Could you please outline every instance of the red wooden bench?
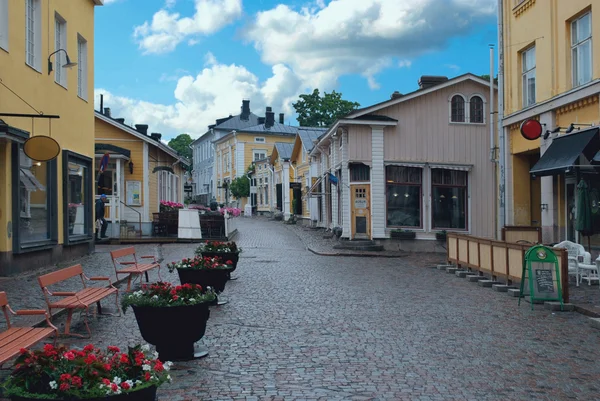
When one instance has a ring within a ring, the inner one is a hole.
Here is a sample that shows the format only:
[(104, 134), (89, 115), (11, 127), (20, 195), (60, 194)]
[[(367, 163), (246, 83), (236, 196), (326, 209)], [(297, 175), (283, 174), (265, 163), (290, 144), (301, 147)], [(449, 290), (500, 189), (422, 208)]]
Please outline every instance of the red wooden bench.
[[(134, 276), (140, 276), (145, 273), (147, 283), (149, 280), (148, 271), (158, 267), (158, 272), (159, 280), (161, 280), (160, 269), (160, 265), (154, 256), (141, 256), (140, 259), (152, 259), (152, 263), (138, 263), (138, 261), (134, 247), (129, 247), (110, 252), (115, 270), (116, 276), (118, 281), (119, 274), (125, 274), (129, 275), (126, 292), (131, 290), (132, 278)], [(134, 261), (126, 261), (118, 260), (124, 257), (132, 257)], [(125, 268), (120, 268), (119, 266), (125, 266)]]
[[(97, 305), (98, 313), (102, 313), (100, 301), (105, 298), (113, 294), (115, 295), (116, 306), (119, 311), (118, 296), (118, 289), (113, 286), (109, 277), (94, 277), (88, 278), (83, 272), (81, 264), (66, 268), (38, 277), (38, 281), (41, 288), (44, 293), (50, 315), (52, 315), (52, 309), (66, 309), (68, 312), (67, 320), (65, 326), (65, 335), (83, 336), (69, 332), (73, 313), (76, 309), (85, 310), (84, 321), (89, 337), (91, 337), (91, 333), (86, 316), (90, 306), (96, 303)], [(51, 292), (48, 287), (55, 284), (80, 275), (83, 287), (80, 291), (74, 292)], [(108, 281), (108, 287), (86, 287), (86, 281)], [(64, 297), (56, 301), (51, 301), (50, 297), (60, 296)]]
[[(50, 322), (48, 314), (45, 310), (23, 310), (13, 311), (8, 303), (6, 292), (0, 292), (0, 306), (2, 309), (6, 320), (7, 330), (0, 333), (0, 366), (18, 354), (21, 348), (29, 348), (53, 334), (55, 343), (58, 336), (58, 329)], [(10, 314), (17, 316), (32, 315), (44, 315), (49, 326), (44, 328), (26, 327), (13, 327), (9, 319)]]

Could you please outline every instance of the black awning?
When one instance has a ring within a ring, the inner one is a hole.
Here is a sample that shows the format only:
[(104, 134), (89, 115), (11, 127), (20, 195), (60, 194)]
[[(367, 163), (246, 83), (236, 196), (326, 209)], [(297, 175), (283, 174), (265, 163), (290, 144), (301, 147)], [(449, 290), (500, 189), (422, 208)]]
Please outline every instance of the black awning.
[(594, 127), (572, 134), (556, 137), (537, 163), (533, 167), (529, 173), (539, 176), (544, 176), (564, 174), (567, 169), (576, 166), (580, 155), (584, 155), (590, 162), (600, 149), (599, 127)]
[(104, 151), (107, 151), (115, 153), (120, 154), (128, 158), (132, 157), (131, 156), (131, 151), (128, 149), (122, 148), (115, 145), (102, 143), (96, 143), (95, 146), (95, 151), (96, 153), (100, 153)]
[(28, 139), (30, 136), (29, 132), (20, 129), (15, 127), (10, 126), (1, 119), (0, 120), (0, 139), (4, 138), (13, 141), (19, 142), (21, 143)]

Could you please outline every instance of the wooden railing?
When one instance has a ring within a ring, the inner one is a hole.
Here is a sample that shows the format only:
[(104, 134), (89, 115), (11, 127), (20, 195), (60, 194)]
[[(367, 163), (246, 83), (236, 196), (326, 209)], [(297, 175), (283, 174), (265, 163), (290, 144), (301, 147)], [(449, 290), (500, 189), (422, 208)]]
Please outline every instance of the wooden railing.
[[(528, 244), (513, 243), (488, 239), (453, 233), (447, 233), (447, 260), (460, 267), (464, 267), (490, 277), (495, 280), (504, 281), (508, 284), (522, 281), (522, 270), (525, 253), (532, 246)], [(555, 252), (558, 256), (559, 262), (561, 285), (565, 302), (568, 302), (569, 295), (568, 288), (568, 262), (566, 249), (556, 249)]]
[(516, 243), (520, 241), (525, 241), (529, 242), (533, 244), (537, 244), (542, 242), (542, 235), (540, 227), (530, 226), (506, 226), (502, 228), (502, 241), (512, 243)]

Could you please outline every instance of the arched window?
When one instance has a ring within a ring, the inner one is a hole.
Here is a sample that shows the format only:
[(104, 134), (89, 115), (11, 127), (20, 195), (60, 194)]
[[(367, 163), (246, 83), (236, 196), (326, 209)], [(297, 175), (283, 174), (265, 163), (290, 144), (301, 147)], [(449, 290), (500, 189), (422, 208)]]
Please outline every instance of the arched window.
[(480, 96), (474, 96), (470, 98), (470, 108), (469, 113), (470, 119), (470, 123), (484, 123), (484, 102)]
[(451, 100), (451, 122), (465, 122), (465, 99), (460, 95), (454, 95)]

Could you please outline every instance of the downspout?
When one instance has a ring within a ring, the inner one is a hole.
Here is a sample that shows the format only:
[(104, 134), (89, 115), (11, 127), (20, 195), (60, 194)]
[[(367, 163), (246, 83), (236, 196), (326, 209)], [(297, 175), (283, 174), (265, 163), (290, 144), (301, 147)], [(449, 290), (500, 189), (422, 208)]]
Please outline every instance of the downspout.
[(490, 132), (490, 162), (495, 162), (495, 149), (494, 145), (495, 141), (494, 138), (495, 134), (494, 127), (494, 46), (492, 43), (490, 46), (490, 76), (489, 80), (490, 84), (489, 95), (489, 110), (490, 118), (489, 116)]
[(503, 32), (503, 0), (498, 0), (498, 61), (498, 118), (497, 122), (499, 155), (499, 203), (497, 225), (497, 239), (501, 238), (502, 229), (506, 223), (506, 177), (505, 173), (507, 162), (507, 137), (503, 125), (504, 91), (504, 55)]
[(273, 202), (274, 176), (274, 169), (270, 167), (272, 166), (270, 164), (266, 164), (269, 169), (271, 174), (270, 185), (270, 195), (269, 208), (272, 212), (273, 210), (272, 206)]

